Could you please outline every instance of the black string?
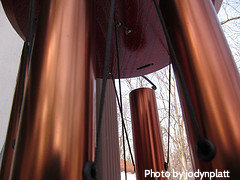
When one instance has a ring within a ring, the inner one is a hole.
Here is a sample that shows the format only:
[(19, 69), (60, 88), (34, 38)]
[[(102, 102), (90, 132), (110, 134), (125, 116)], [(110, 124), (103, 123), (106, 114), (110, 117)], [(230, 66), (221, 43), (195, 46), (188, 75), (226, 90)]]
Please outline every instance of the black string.
[[(115, 25), (115, 36), (116, 42), (115, 40), (116, 45), (117, 63), (118, 76), (119, 88), (119, 96), (120, 94), (119, 104), (122, 110), (122, 97), (121, 88), (120, 73), (119, 56), (118, 41), (117, 29), (117, 25)], [(124, 165), (125, 175), (125, 179), (127, 180), (127, 176), (126, 163), (125, 145), (124, 134), (124, 126), (123, 128), (124, 120), (121, 112), (122, 122), (122, 130), (123, 142), (124, 158)]]
[(168, 121), (168, 151), (167, 162), (169, 165), (169, 151), (170, 137), (170, 126), (171, 112), (171, 65), (169, 62), (169, 111), (168, 116), (169, 114)]
[(127, 175), (126, 162), (126, 155), (125, 144), (125, 140), (124, 133), (123, 122), (122, 124), (122, 133), (123, 141), (123, 145), (124, 159), (124, 168), (125, 176), (125, 180), (127, 180)]
[(126, 128), (125, 123), (123, 120), (123, 111), (121, 105), (120, 107), (120, 103), (116, 87), (114, 79), (112, 74), (111, 72), (111, 76), (114, 88), (115, 93), (117, 100), (117, 101), (119, 108), (123, 124), (124, 129), (126, 136), (127, 141), (130, 154), (132, 163), (134, 167), (134, 173), (135, 171), (135, 165), (132, 152), (131, 149), (130, 143), (128, 135)]
[[(122, 108), (120, 104), (119, 97), (118, 97), (115, 83), (112, 73), (111, 75), (113, 84), (115, 93), (117, 100), (121, 116), (122, 124), (122, 130), (123, 144), (124, 160), (124, 165), (125, 177), (125, 179), (127, 175), (126, 174), (126, 164), (125, 149), (125, 145), (124, 134), (125, 124), (123, 120), (122, 112)], [(127, 133), (126, 135), (127, 139), (127, 140), (129, 144)]]
[(167, 171), (169, 166), (170, 154), (170, 127), (171, 111), (171, 65), (169, 60), (169, 102), (168, 107), (169, 105), (168, 118), (168, 141), (167, 145), (168, 143), (167, 148), (167, 162), (165, 162), (165, 170)]
[(178, 75), (183, 92), (185, 97), (191, 118), (195, 128), (196, 134), (199, 140), (203, 139), (201, 133), (196, 117), (194, 110), (187, 87), (181, 71), (180, 66), (176, 57), (175, 51), (174, 51), (172, 43), (169, 35), (167, 29), (166, 25), (159, 7), (156, 0), (153, 0), (155, 7), (159, 17), (160, 21), (162, 25), (163, 29), (166, 39), (170, 53), (172, 56), (172, 62), (175, 66), (176, 70), (176, 72)]
[(21, 92), (21, 97), (19, 111), (19, 119), (20, 121), (20, 117), (22, 109), (24, 92), (25, 81), (25, 77), (27, 77), (26, 72), (28, 75), (27, 65), (29, 68), (30, 64), (31, 54), (33, 46), (34, 29), (35, 21), (36, 4), (35, 0), (30, 0), (28, 17), (27, 26), (26, 39), (23, 46), (22, 54), (24, 63), (23, 72), (21, 76), (22, 84), (23, 86)]
[(119, 54), (118, 41), (118, 37), (117, 28), (122, 27), (125, 29), (125, 33), (127, 34), (131, 33), (131, 29), (127, 28), (124, 24), (119, 22), (115, 24), (115, 38), (117, 58), (118, 73), (119, 85), (119, 89), (120, 97), (121, 101), (119, 101), (119, 100), (116, 88), (115, 83), (112, 72), (111, 75), (115, 91), (116, 97), (117, 97), (118, 105), (119, 107), (122, 120), (122, 125), (124, 128), (124, 129), (126, 136), (127, 141), (130, 154), (132, 163), (134, 167), (134, 172), (135, 170), (135, 165), (133, 157), (129, 140), (127, 130), (125, 124), (123, 115), (122, 100), (121, 86), (120, 79), (121, 79), (120, 74), (120, 66), (119, 62), (120, 62)]
[(97, 162), (98, 158), (99, 146), (101, 133), (102, 117), (104, 104), (106, 85), (108, 76), (109, 68), (109, 61), (111, 45), (112, 29), (113, 24), (114, 10), (115, 0), (112, 0), (111, 3), (110, 8), (110, 12), (108, 24), (107, 38), (106, 43), (106, 47), (104, 64), (103, 79), (102, 84), (102, 88), (100, 102), (100, 107), (98, 120), (97, 129), (96, 143), (95, 154), (95, 163)]

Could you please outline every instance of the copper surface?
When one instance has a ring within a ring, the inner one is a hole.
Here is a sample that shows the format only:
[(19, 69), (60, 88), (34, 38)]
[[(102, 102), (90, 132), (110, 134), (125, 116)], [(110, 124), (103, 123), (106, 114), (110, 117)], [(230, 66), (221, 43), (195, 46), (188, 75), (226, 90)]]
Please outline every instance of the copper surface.
[[(119, 144), (118, 133), (117, 105), (115, 93), (113, 83), (111, 79), (107, 80), (106, 88), (106, 92), (103, 110), (103, 111), (100, 140), (98, 153), (98, 158), (96, 162), (97, 174), (97, 179), (100, 180), (121, 180), (120, 169)], [(96, 82), (96, 91), (97, 99), (96, 97), (97, 110), (97, 114), (99, 114), (100, 101), (102, 86), (102, 79), (97, 79)]]
[(155, 172), (160, 172), (164, 171), (164, 158), (161, 133), (159, 120), (157, 108), (156, 99), (154, 90), (147, 88), (141, 88), (134, 90), (130, 93), (130, 102), (132, 123), (133, 135), (134, 148), (136, 169), (136, 175), (137, 179), (141, 180), (146, 179), (167, 179), (160, 177), (155, 177), (149, 178), (151, 176), (145, 177), (145, 170), (151, 170)]
[[(238, 179), (240, 176), (239, 170), (240, 160), (240, 110), (240, 78), (230, 50), (224, 36), (219, 22), (217, 19), (216, 13), (210, 1), (206, 0), (201, 1), (197, 0), (180, 0), (168, 1), (160, 0), (160, 6), (177, 56), (183, 76), (187, 85), (197, 118), (203, 134), (207, 138), (215, 144), (217, 151), (216, 158), (210, 163), (203, 163), (193, 154), (195, 164), (195, 168), (213, 170), (218, 169), (219, 171), (230, 170), (231, 179)], [(185, 118), (186, 128), (191, 145), (192, 153), (196, 144), (196, 134), (192, 122), (189, 117), (188, 110), (179, 82), (177, 81), (180, 88), (180, 96)]]
[(39, 179), (62, 179), (77, 180), (82, 179), (82, 172), (85, 162), (94, 158), (94, 138), (93, 140), (94, 113), (93, 109), (95, 82), (93, 63), (93, 52), (94, 52), (92, 40), (92, 1), (86, 0), (44, 0), (40, 2), (41, 8), (36, 36), (30, 68), (29, 76), (19, 130), (17, 139), (16, 148), (10, 179), (22, 179), (26, 180)]
[(5, 180), (9, 178), (12, 161), (12, 159), (14, 151), (14, 141), (16, 138), (18, 125), (19, 123), (20, 110), (20, 106), (22, 98), (22, 92), (25, 85), (24, 84), (26, 77), (24, 71), (26, 60), (23, 56), (23, 52), (22, 54), (18, 72), (15, 90), (12, 106), (9, 122), (8, 128), (4, 149), (3, 156), (0, 169), (0, 178), (1, 180)]

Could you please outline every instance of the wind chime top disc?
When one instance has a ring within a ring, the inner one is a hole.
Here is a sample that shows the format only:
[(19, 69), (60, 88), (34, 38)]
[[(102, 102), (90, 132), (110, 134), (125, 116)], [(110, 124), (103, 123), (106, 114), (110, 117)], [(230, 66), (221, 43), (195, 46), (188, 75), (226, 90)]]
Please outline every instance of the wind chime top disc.
[[(109, 71), (113, 74), (114, 78), (117, 78), (117, 53), (116, 49), (118, 46), (119, 54), (119, 65), (121, 78), (126, 78), (139, 76), (154, 72), (164, 67), (169, 64), (169, 58), (168, 49), (164, 34), (153, 1), (139, 0), (123, 0), (115, 2), (114, 24), (113, 25), (111, 43), (111, 49), (109, 63)], [(96, 66), (95, 74), (97, 78), (102, 78), (106, 46), (106, 42), (110, 5), (110, 0), (98, 0), (92, 1), (91, 13), (93, 18), (89, 18), (92, 24), (92, 33), (90, 37), (93, 44), (94, 58), (95, 68)], [(14, 28), (20, 36), (24, 39), (26, 34), (28, 14), (29, 4), (29, 0), (2, 0), (3, 6), (9, 20)], [(222, 0), (212, 0), (217, 11), (219, 10), (222, 2)], [(36, 20), (40, 17), (38, 17), (41, 1), (36, 0)]]

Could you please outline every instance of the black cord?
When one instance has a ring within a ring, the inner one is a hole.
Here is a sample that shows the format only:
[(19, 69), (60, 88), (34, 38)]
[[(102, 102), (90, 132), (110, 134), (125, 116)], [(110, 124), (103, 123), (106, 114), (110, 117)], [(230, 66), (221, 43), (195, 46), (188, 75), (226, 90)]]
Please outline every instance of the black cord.
[(181, 71), (180, 66), (176, 57), (175, 50), (174, 52), (173, 46), (171, 42), (170, 36), (169, 36), (166, 25), (159, 7), (156, 0), (153, 0), (154, 2), (155, 7), (159, 17), (160, 21), (162, 25), (163, 29), (166, 39), (170, 53), (172, 56), (172, 62), (175, 66), (176, 70), (176, 72), (178, 75), (182, 88), (189, 110), (190, 115), (195, 128), (196, 134), (198, 138), (198, 140), (202, 140), (203, 138), (201, 134), (201, 133), (196, 117), (194, 110), (187, 87)]
[[(119, 103), (122, 110), (122, 97), (121, 88), (120, 73), (119, 56), (118, 41), (117, 29), (117, 25), (115, 25), (115, 36), (116, 42), (115, 40), (116, 45), (117, 63), (118, 76), (119, 88), (119, 92), (120, 96)], [(123, 143), (124, 159), (124, 165), (125, 175), (125, 179), (127, 180), (127, 176), (126, 163), (125, 145), (124, 134), (124, 130), (123, 123), (124, 125), (124, 120), (121, 114), (122, 120), (122, 129)]]
[(172, 43), (169, 35), (167, 29), (164, 19), (156, 0), (153, 0), (154, 2), (155, 7), (159, 17), (160, 22), (161, 22), (166, 39), (171, 56), (172, 63), (174, 66), (176, 70), (176, 72), (179, 78), (181, 87), (188, 107), (190, 116), (195, 129), (196, 135), (198, 139), (198, 141), (195, 148), (195, 153), (199, 159), (206, 162), (210, 161), (215, 158), (216, 152), (216, 148), (214, 144), (209, 140), (204, 138), (203, 137), (200, 130), (194, 110), (190, 97), (187, 87), (178, 62), (177, 57), (173, 48), (173, 44)]
[[(124, 165), (125, 177), (125, 179), (127, 175), (126, 174), (126, 162), (125, 151), (125, 147), (124, 132), (124, 128), (126, 132), (125, 122), (124, 124), (122, 113), (122, 108), (120, 104), (119, 98), (117, 94), (117, 91), (114, 79), (112, 73), (111, 75), (113, 84), (115, 93), (117, 100), (117, 101), (119, 108), (121, 116), (122, 124), (122, 129), (123, 143), (124, 159)], [(126, 136), (128, 144), (129, 146), (129, 142), (127, 134), (126, 135)]]
[[(25, 81), (25, 77), (27, 77), (28, 73), (27, 66), (31, 65), (30, 64), (31, 56), (33, 45), (34, 29), (35, 21), (36, 3), (35, 0), (30, 0), (28, 17), (27, 26), (26, 39), (23, 46), (22, 54), (24, 63), (23, 72), (21, 76), (21, 78), (23, 86), (21, 92), (21, 97), (19, 111), (19, 121), (20, 119), (22, 109), (24, 92)], [(27, 72), (27, 76), (26, 74)]]
[(126, 156), (125, 143), (124, 131), (123, 122), (122, 125), (122, 131), (123, 141), (123, 145), (124, 159), (124, 168), (125, 176), (125, 180), (127, 180), (127, 174), (126, 161)]
[(152, 89), (154, 90), (158, 89), (157, 88), (153, 82), (145, 76), (143, 75), (142, 77), (152, 85)]
[(126, 161), (126, 153), (125, 142), (124, 129), (123, 124), (123, 120), (122, 123), (122, 130), (123, 144), (123, 151), (124, 161), (124, 165), (125, 179), (127, 180), (127, 174)]
[(112, 74), (111, 72), (111, 76), (114, 88), (115, 93), (117, 100), (118, 105), (119, 107), (120, 113), (122, 120), (124, 129), (126, 136), (127, 141), (130, 154), (132, 163), (134, 167), (134, 172), (136, 171), (135, 169), (135, 165), (132, 152), (131, 149), (130, 143), (128, 135), (126, 128), (125, 123), (123, 120), (123, 115), (122, 106), (121, 108), (119, 98), (118, 96), (116, 87), (114, 79)]
[(99, 153), (99, 149), (101, 136), (102, 118), (104, 105), (106, 88), (107, 81), (109, 69), (109, 62), (111, 46), (112, 31), (114, 15), (115, 5), (115, 0), (111, 0), (109, 17), (108, 24), (107, 36), (106, 41), (106, 48), (104, 61), (103, 78), (102, 83), (102, 87), (100, 101), (100, 105), (97, 124), (97, 129), (96, 134), (97, 132), (96, 138), (95, 157), (94, 162), (90, 161), (89, 161), (84, 165), (83, 172), (83, 177), (88, 180), (97, 179), (97, 173), (96, 164), (99, 159), (98, 160)]
[(168, 170), (170, 157), (170, 127), (171, 111), (171, 65), (169, 60), (169, 102), (168, 106), (169, 104), (168, 119), (168, 141), (167, 145), (168, 143), (167, 148), (167, 162), (165, 162), (164, 166), (166, 171)]
[(112, 72), (111, 75), (115, 91), (116, 96), (117, 98), (118, 104), (120, 111), (122, 121), (122, 125), (124, 128), (128, 145), (129, 150), (131, 158), (132, 163), (134, 167), (134, 172), (135, 170), (135, 165), (133, 157), (129, 140), (127, 130), (125, 124), (123, 115), (122, 100), (121, 84), (120, 79), (121, 79), (120, 74), (120, 63), (119, 65), (120, 60), (119, 56), (118, 39), (118, 33), (117, 28), (122, 27), (125, 29), (125, 33), (127, 34), (131, 33), (131, 29), (128, 28), (122, 23), (119, 22), (115, 24), (115, 38), (117, 58), (118, 75), (119, 82), (119, 86), (120, 100), (119, 100), (116, 88), (115, 83)]
[(109, 68), (109, 61), (111, 45), (112, 29), (113, 24), (114, 12), (115, 0), (111, 0), (110, 11), (109, 19), (108, 24), (107, 38), (106, 43), (106, 47), (104, 64), (103, 79), (102, 84), (102, 88), (100, 102), (100, 107), (98, 119), (97, 130), (96, 142), (95, 155), (95, 163), (97, 162), (98, 158), (99, 147), (101, 132), (102, 118), (104, 103), (106, 87), (107, 80), (108, 76)]
[(170, 137), (170, 126), (171, 112), (171, 65), (169, 62), (169, 112), (168, 116), (169, 114), (168, 121), (168, 151), (167, 162), (169, 165), (169, 151)]

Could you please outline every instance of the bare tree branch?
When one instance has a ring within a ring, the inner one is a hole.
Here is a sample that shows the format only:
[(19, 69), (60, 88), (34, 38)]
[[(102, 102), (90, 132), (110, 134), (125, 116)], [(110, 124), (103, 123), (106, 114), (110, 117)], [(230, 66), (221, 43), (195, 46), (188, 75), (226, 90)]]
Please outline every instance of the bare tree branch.
[(240, 16), (236, 17), (230, 18), (226, 20), (221, 22), (221, 26), (222, 25), (230, 21), (240, 19)]

